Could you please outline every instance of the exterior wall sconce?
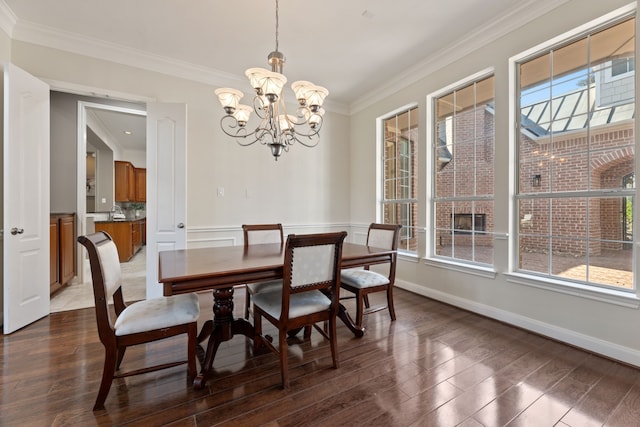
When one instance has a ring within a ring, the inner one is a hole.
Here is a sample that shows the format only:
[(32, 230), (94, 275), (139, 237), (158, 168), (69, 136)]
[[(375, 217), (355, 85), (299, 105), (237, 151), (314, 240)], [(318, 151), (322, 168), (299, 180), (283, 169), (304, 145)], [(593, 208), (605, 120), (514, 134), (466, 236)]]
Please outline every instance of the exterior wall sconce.
[(541, 175), (539, 174), (537, 174), (532, 177), (532, 186), (535, 187), (540, 187), (541, 185)]

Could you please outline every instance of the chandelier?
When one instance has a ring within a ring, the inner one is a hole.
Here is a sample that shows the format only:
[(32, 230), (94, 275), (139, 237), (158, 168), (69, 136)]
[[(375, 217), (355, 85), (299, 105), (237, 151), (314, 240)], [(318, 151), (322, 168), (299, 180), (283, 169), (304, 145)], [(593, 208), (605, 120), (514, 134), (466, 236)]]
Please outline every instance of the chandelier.
[[(282, 73), (285, 57), (278, 49), (279, 11), (278, 0), (275, 0), (276, 31), (275, 36), (275, 50), (268, 55), (268, 61), (272, 70), (261, 68), (248, 68), (245, 73), (255, 93), (252, 106), (238, 103), (243, 96), (241, 91), (231, 88), (218, 88), (215, 92), (225, 112), (220, 122), (220, 126), (225, 134), (235, 138), (239, 145), (248, 146), (258, 142), (269, 147), (276, 161), (282, 153), (297, 142), (306, 147), (314, 147), (318, 144), (325, 111), (322, 107), (325, 98), (329, 93), (327, 89), (307, 81), (297, 81), (292, 83), (291, 87), (298, 102), (295, 114), (287, 114), (282, 91), (287, 79)], [(253, 110), (260, 121), (256, 128), (249, 128), (248, 122)]]

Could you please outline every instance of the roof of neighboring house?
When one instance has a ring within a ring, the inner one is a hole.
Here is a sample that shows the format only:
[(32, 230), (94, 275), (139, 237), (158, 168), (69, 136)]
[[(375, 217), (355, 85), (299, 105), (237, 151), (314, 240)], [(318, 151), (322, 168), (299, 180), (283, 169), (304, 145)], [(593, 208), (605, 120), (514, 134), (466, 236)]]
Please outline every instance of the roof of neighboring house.
[(534, 137), (548, 136), (551, 132), (555, 133), (578, 130), (586, 128), (587, 122), (592, 127), (613, 123), (634, 118), (635, 112), (635, 103), (633, 102), (623, 104), (596, 106), (596, 98), (595, 85), (563, 94), (550, 100), (546, 100), (525, 106), (521, 108), (523, 131), (530, 133)]

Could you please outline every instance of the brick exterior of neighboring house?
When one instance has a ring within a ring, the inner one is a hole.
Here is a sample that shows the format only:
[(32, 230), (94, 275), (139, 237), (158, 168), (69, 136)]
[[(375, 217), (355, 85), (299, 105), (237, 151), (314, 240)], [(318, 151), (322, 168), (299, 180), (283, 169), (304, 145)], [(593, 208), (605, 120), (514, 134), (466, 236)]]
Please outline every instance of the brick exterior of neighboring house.
[[(633, 121), (621, 123), (604, 125), (590, 129), (590, 135), (584, 130), (535, 141), (523, 134), (521, 141), (522, 158), (533, 160), (519, 164), (520, 193), (546, 192), (552, 190), (557, 192), (579, 190), (622, 189), (624, 176), (634, 173), (634, 140)], [(623, 197), (592, 198), (588, 206), (584, 198), (556, 199), (551, 210), (553, 229), (549, 230), (549, 208), (547, 199), (534, 199), (521, 202), (520, 210), (520, 249), (525, 252), (548, 252), (548, 242), (535, 236), (553, 235), (552, 252), (557, 254), (584, 255), (587, 251), (587, 225), (589, 236), (588, 246), (590, 255), (600, 255), (603, 250), (619, 250), (623, 248), (624, 230)], [(538, 184), (533, 177), (538, 175), (540, 179)]]
[[(466, 196), (492, 196), (494, 188), (494, 114), (492, 108), (482, 107), (457, 113), (453, 128), (456, 144), (447, 148), (441, 145), (438, 170), (436, 177), (436, 197), (443, 198)], [(474, 210), (471, 201), (446, 202), (437, 205), (435, 214), (436, 228), (436, 245), (441, 247), (454, 245), (459, 246), (469, 246), (475, 238), (475, 246), (492, 246), (494, 225), (494, 204), (492, 200), (476, 200)], [(468, 214), (474, 214), (483, 218), (484, 230), (487, 234), (479, 233), (474, 235), (465, 231), (452, 231), (456, 228), (469, 228), (472, 218)], [(447, 132), (442, 128), (447, 123), (439, 122), (437, 131), (437, 135), (443, 135)], [(442, 161), (445, 156), (450, 161)], [(453, 227), (455, 220), (459, 222)]]
[[(591, 123), (589, 130), (584, 126), (569, 129), (572, 117), (555, 118), (550, 126), (555, 132), (543, 131), (539, 133), (523, 131), (520, 138), (519, 194), (610, 189), (622, 189), (624, 177), (634, 173), (634, 118), (616, 121), (616, 107), (610, 107), (609, 117), (596, 127)], [(585, 198), (572, 198), (554, 199), (551, 213), (553, 221), (549, 221), (550, 210), (548, 198), (532, 198), (520, 201), (519, 210), (519, 243), (521, 252), (549, 252), (549, 243), (545, 236), (553, 235), (552, 250), (554, 254), (583, 255), (587, 252), (587, 225), (589, 234), (588, 250), (590, 255), (599, 255), (604, 250), (619, 250), (623, 248), (625, 225), (623, 214), (625, 197), (618, 196), (609, 198), (592, 198), (588, 206)], [(491, 106), (458, 112), (453, 127), (455, 145), (445, 147), (451, 158), (441, 162), (436, 176), (436, 197), (492, 195), (494, 186), (493, 154), (494, 120)], [(475, 211), (470, 202), (445, 203), (436, 209), (436, 246), (470, 246), (474, 237), (476, 246), (493, 246), (493, 234), (473, 234), (468, 232), (453, 231), (456, 215), (473, 213), (484, 217), (484, 232), (494, 232), (494, 201), (475, 201)], [(630, 115), (628, 105), (618, 106), (622, 118)], [(470, 219), (462, 218), (458, 225), (470, 225)], [(541, 129), (540, 123), (530, 123), (532, 129)], [(556, 132), (555, 125), (566, 125), (565, 129)], [(441, 137), (441, 152), (446, 145)], [(507, 224), (502, 224), (499, 229), (507, 230)], [(443, 121), (438, 124), (442, 136)]]

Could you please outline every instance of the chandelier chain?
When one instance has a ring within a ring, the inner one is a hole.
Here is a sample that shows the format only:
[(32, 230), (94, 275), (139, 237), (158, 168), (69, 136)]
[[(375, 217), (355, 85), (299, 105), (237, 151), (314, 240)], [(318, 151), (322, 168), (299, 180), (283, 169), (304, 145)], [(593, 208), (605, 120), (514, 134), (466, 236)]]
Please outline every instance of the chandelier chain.
[(276, 43), (275, 50), (277, 53), (279, 46), (279, 0), (276, 0), (275, 17), (276, 15), (276, 26), (275, 37)]

